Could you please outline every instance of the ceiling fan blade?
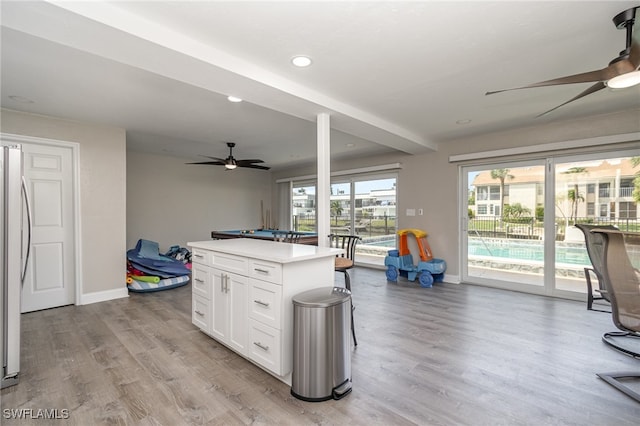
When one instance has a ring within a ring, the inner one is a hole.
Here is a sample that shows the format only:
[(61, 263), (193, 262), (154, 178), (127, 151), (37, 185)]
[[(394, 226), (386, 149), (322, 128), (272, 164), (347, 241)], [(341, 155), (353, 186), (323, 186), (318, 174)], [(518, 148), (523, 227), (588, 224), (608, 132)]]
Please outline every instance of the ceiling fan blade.
[(270, 168), (271, 167), (257, 165), (253, 164), (243, 164), (245, 165), (238, 164), (238, 167), (249, 168), (251, 168), (263, 170), (269, 170)]
[(586, 96), (590, 94), (594, 93), (607, 87), (604, 82), (598, 82), (585, 90), (578, 95), (567, 101), (535, 117), (538, 118), (547, 114), (569, 103)]
[(217, 157), (208, 156), (204, 155), (200, 155), (200, 156), (208, 158), (213, 160), (222, 162), (226, 161), (226, 159)]
[(225, 163), (220, 161), (210, 161), (206, 162), (202, 162), (184, 163), (187, 164), (206, 165), (225, 165)]
[(486, 92), (485, 95), (490, 95), (507, 91), (550, 86), (568, 84), (605, 81), (618, 74), (610, 75), (612, 65), (608, 67), (600, 70), (583, 73), (554, 79), (540, 82), (520, 87)]
[(264, 161), (259, 159), (245, 159), (241, 160), (236, 160), (236, 161), (238, 165), (243, 164), (249, 164), (260, 163), (264, 163)]

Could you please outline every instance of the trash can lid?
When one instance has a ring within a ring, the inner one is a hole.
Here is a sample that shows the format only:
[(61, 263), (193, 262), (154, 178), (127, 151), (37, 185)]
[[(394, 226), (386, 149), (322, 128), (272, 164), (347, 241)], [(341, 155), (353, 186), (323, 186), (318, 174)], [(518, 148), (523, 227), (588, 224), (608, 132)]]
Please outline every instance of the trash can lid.
[(307, 307), (322, 308), (333, 306), (343, 303), (351, 298), (351, 292), (345, 288), (339, 287), (323, 287), (306, 291), (295, 295), (292, 299), (294, 305)]

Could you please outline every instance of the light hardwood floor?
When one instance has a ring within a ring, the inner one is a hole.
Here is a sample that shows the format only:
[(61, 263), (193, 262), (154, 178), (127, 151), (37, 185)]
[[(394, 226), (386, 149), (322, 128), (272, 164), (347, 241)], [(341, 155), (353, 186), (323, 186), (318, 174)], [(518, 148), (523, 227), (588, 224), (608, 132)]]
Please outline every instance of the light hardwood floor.
[[(22, 373), (20, 385), (2, 390), (2, 425), (78, 425), (301, 424), (406, 425), (639, 425), (640, 405), (597, 378), (595, 372), (640, 370), (640, 361), (615, 352), (599, 340), (604, 331), (615, 330), (609, 314), (586, 311), (585, 304), (468, 285), (437, 284), (431, 289), (420, 288), (414, 283), (387, 284), (383, 271), (357, 268), (351, 272), (358, 348), (352, 351), (353, 392), (343, 400), (310, 404), (293, 398), (288, 387), (202, 333), (190, 323), (191, 285), (159, 293), (131, 294), (129, 298), (77, 307), (70, 306), (22, 315)], [(10, 409), (48, 409), (69, 410), (68, 420), (18, 420), (5, 418)], [(342, 284), (342, 275), (336, 274), (336, 281)]]

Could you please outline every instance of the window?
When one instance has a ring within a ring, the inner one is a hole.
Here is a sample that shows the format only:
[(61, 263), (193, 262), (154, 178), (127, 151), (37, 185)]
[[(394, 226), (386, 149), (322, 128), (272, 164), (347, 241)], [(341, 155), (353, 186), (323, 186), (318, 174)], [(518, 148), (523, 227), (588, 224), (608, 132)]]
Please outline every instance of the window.
[(316, 226), (315, 185), (311, 183), (294, 183), (292, 189), (291, 198), (292, 229), (298, 231), (316, 231)]
[(607, 217), (608, 213), (608, 205), (606, 204), (600, 204), (599, 218), (600, 217)]
[(484, 186), (477, 188), (477, 201), (484, 201), (488, 200), (488, 187)]
[(637, 219), (637, 204), (634, 202), (620, 202), (619, 207), (619, 218), (630, 219)]
[(631, 197), (634, 189), (633, 179), (621, 179), (620, 184), (620, 192), (619, 196), (622, 197)]
[(489, 190), (490, 194), (490, 200), (500, 200), (500, 186), (490, 186)]
[[(336, 176), (331, 180), (329, 202), (329, 220), (330, 232), (342, 234), (356, 234), (362, 238), (356, 249), (356, 259), (357, 263), (384, 266), (384, 259), (389, 249), (396, 246), (396, 207), (397, 203), (396, 192), (397, 173), (386, 173), (384, 174), (357, 174)], [(291, 201), (284, 204), (290, 206), (292, 218), (292, 229), (298, 231), (317, 231), (316, 204), (316, 185), (315, 181), (292, 181), (291, 190), (287, 189), (287, 193), (291, 192)]]
[[(630, 198), (621, 197), (625, 192), (618, 189), (631, 187), (633, 174), (632, 158), (640, 155), (640, 149), (611, 153), (607, 158), (600, 153), (552, 157), (519, 161), (461, 166), (463, 188), (460, 188), (460, 215), (466, 214), (467, 189), (485, 186), (488, 200), (476, 202), (476, 215), (465, 215), (466, 225), (462, 227), (461, 252), (461, 279), (466, 282), (560, 297), (583, 298), (585, 291), (584, 281), (577, 277), (590, 262), (584, 244), (584, 235), (573, 225), (580, 223), (613, 224), (624, 230), (637, 230), (639, 205)], [(508, 174), (502, 195), (495, 170), (501, 170)], [(499, 194), (503, 199), (494, 199)]]

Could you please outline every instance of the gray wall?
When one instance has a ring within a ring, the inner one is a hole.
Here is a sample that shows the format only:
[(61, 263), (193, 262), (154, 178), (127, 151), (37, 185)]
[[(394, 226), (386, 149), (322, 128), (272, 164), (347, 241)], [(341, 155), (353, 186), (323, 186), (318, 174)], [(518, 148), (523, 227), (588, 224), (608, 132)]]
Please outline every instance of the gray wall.
[(163, 253), (172, 245), (185, 246), (188, 241), (210, 240), (210, 232), (214, 230), (259, 228), (262, 224), (260, 202), (263, 201), (265, 215), (271, 204), (271, 175), (269, 171), (238, 168), (232, 171), (225, 171), (224, 166), (186, 165), (190, 160), (167, 156), (127, 151), (127, 247), (133, 247), (140, 238), (157, 241)]
[(81, 261), (82, 294), (86, 295), (124, 289), (124, 275), (126, 271), (125, 244), (126, 218), (125, 214), (126, 192), (125, 150), (126, 138), (124, 129), (83, 123), (1, 109), (0, 131), (7, 133), (79, 143), (79, 172), (81, 243), (80, 251)]
[[(429, 233), (429, 242), (435, 256), (446, 260), (448, 265), (447, 275), (460, 276), (458, 245), (459, 231), (458, 202), (458, 165), (449, 163), (449, 155), (471, 153), (516, 147), (532, 146), (548, 143), (636, 132), (640, 132), (640, 109), (577, 120), (545, 124), (539, 126), (483, 135), (442, 143), (438, 151), (414, 156), (400, 154), (336, 161), (332, 164), (331, 171), (338, 171), (397, 162), (402, 164), (397, 183), (398, 209), (398, 228), (422, 228)], [(273, 173), (275, 179), (306, 175), (315, 173), (315, 167), (306, 167)], [(404, 215), (409, 208), (424, 208), (424, 215), (411, 217)], [(572, 152), (585, 152), (604, 149), (601, 147), (572, 150)], [(639, 143), (625, 145), (629, 147), (633, 145), (637, 148)]]

